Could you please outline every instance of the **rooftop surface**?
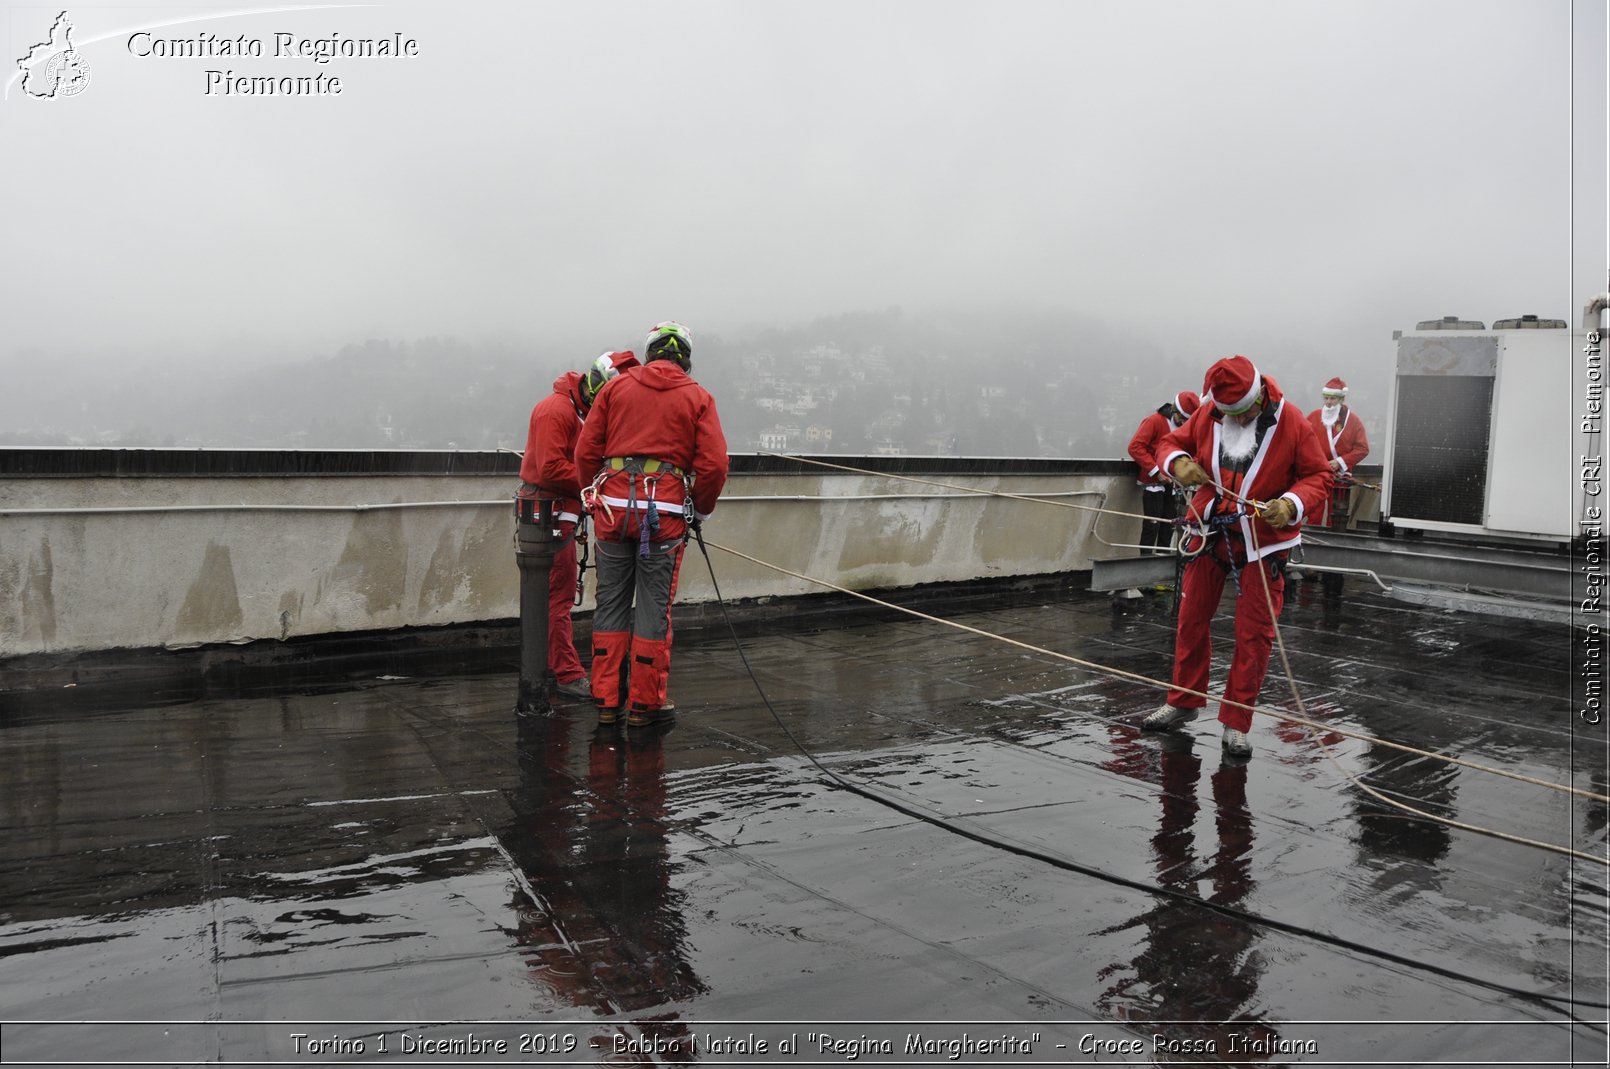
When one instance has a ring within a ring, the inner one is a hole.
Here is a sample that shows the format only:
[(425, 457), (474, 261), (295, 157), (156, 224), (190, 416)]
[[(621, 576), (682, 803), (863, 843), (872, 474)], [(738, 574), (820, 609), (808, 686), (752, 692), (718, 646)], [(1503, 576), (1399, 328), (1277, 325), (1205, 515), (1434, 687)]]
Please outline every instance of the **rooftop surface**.
[[(1600, 802), (1259, 716), (1250, 764), (1224, 764), (1211, 720), (1163, 739), (1137, 731), (1159, 690), (944, 624), (872, 610), (808, 630), (776, 620), (746, 630), (742, 650), (792, 740), (763, 704), (729, 633), (715, 626), (679, 632), (671, 688), (682, 713), (670, 730), (596, 729), (590, 706), (558, 705), (548, 717), (516, 719), (514, 674), (378, 679), (336, 689), (16, 718), (0, 729), (0, 1032), (4, 1064), (851, 1064), (1604, 1064), (1606, 1051), (1606, 871), (1601, 865), (1417, 819), (1370, 798), (1353, 780), (1440, 816), (1603, 855), (1608, 813)], [(1351, 582), (1338, 599), (1307, 582), (1292, 593), (1280, 627), (1309, 716), (1338, 728), (1606, 793), (1605, 736), (1585, 734), (1569, 702), (1571, 634), (1564, 627), (1403, 606)], [(968, 627), (1142, 676), (1167, 677), (1173, 641), (1170, 600), (1038, 591), (924, 608)], [(1295, 711), (1277, 653), (1262, 701)], [(1228, 603), (1215, 622), (1217, 686), (1229, 641)]]

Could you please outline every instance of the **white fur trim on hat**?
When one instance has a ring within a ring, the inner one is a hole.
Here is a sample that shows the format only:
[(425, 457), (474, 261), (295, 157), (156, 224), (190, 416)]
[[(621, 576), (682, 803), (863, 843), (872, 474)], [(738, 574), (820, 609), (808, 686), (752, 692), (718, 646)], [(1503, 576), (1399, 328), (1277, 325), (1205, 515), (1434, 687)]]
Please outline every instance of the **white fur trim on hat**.
[(1215, 396), (1214, 401), (1216, 407), (1226, 415), (1237, 415), (1251, 408), (1258, 398), (1262, 389), (1262, 381), (1261, 374), (1254, 364), (1251, 386), (1245, 395), (1233, 401), (1225, 401)]

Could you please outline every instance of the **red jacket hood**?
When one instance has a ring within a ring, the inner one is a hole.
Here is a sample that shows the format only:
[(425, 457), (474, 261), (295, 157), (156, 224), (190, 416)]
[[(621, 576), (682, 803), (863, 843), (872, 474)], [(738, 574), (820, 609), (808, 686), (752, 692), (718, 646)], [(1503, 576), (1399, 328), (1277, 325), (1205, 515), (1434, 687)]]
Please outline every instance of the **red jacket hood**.
[(587, 407), (581, 403), (580, 384), (584, 377), (580, 372), (572, 371), (566, 371), (553, 381), (552, 392), (568, 398), (573, 402), (585, 413)]
[(632, 376), (644, 385), (657, 390), (670, 390), (696, 384), (694, 379), (671, 359), (662, 359), (628, 369), (621, 374)]
[(1266, 396), (1266, 404), (1270, 407), (1277, 406), (1283, 399), (1283, 392), (1274, 378), (1264, 375), (1263, 380)]

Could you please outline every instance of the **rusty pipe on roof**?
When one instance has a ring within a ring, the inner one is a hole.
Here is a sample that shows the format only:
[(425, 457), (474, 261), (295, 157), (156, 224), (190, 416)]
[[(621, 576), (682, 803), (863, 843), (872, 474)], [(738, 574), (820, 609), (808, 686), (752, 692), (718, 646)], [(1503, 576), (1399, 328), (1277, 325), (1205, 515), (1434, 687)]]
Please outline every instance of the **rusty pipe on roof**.
[(549, 595), (553, 560), (563, 543), (551, 500), (516, 497), (516, 560), (520, 577), (521, 656), (516, 705), (517, 716), (540, 716), (550, 713), (549, 689), (553, 681), (548, 659)]

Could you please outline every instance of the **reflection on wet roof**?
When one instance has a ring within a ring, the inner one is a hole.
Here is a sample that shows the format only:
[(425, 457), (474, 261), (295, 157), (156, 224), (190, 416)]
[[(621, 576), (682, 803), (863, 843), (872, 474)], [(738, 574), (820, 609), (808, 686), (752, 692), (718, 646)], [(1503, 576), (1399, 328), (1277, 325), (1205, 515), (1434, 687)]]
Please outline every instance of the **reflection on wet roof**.
[[(379, 682), (342, 691), (208, 701), (15, 723), (6, 729), (0, 990), (6, 1021), (191, 1021), (167, 1027), (6, 1024), (5, 1059), (297, 1060), (312, 1051), (388, 1060), (407, 1044), (469, 1059), (474, 1042), (555, 1044), (526, 1060), (571, 1058), (788, 1064), (776, 1045), (794, 1034), (796, 1060), (884, 1059), (954, 1064), (943, 1045), (969, 1033), (973, 1062), (1176, 1061), (1589, 1064), (1605, 1054), (1605, 869), (1410, 817), (1362, 794), (1348, 777), (1440, 816), (1603, 853), (1605, 805), (1344, 737), (1258, 719), (1250, 765), (1222, 764), (1214, 724), (1162, 740), (1136, 730), (1157, 691), (929, 622), (849, 613), (837, 627), (803, 631), (767, 624), (743, 639), (748, 661), (788, 729), (826, 768), (907, 811), (841, 788), (800, 753), (766, 709), (727, 636), (716, 628), (681, 631), (671, 690), (683, 714), (671, 731), (596, 730), (584, 705), (517, 722), (510, 674)], [(1281, 620), (1308, 715), (1335, 726), (1606, 793), (1605, 747), (1578, 734), (1569, 701), (1569, 633), (1559, 626), (1445, 613), (1385, 601), (1360, 585), (1330, 600), (1303, 583)], [(955, 604), (947, 615), (972, 627), (1148, 677), (1166, 676), (1173, 631), (1166, 597), (1150, 596), (1125, 613), (1103, 595), (1037, 593)], [(1290, 704), (1276, 661), (1262, 701)]]

